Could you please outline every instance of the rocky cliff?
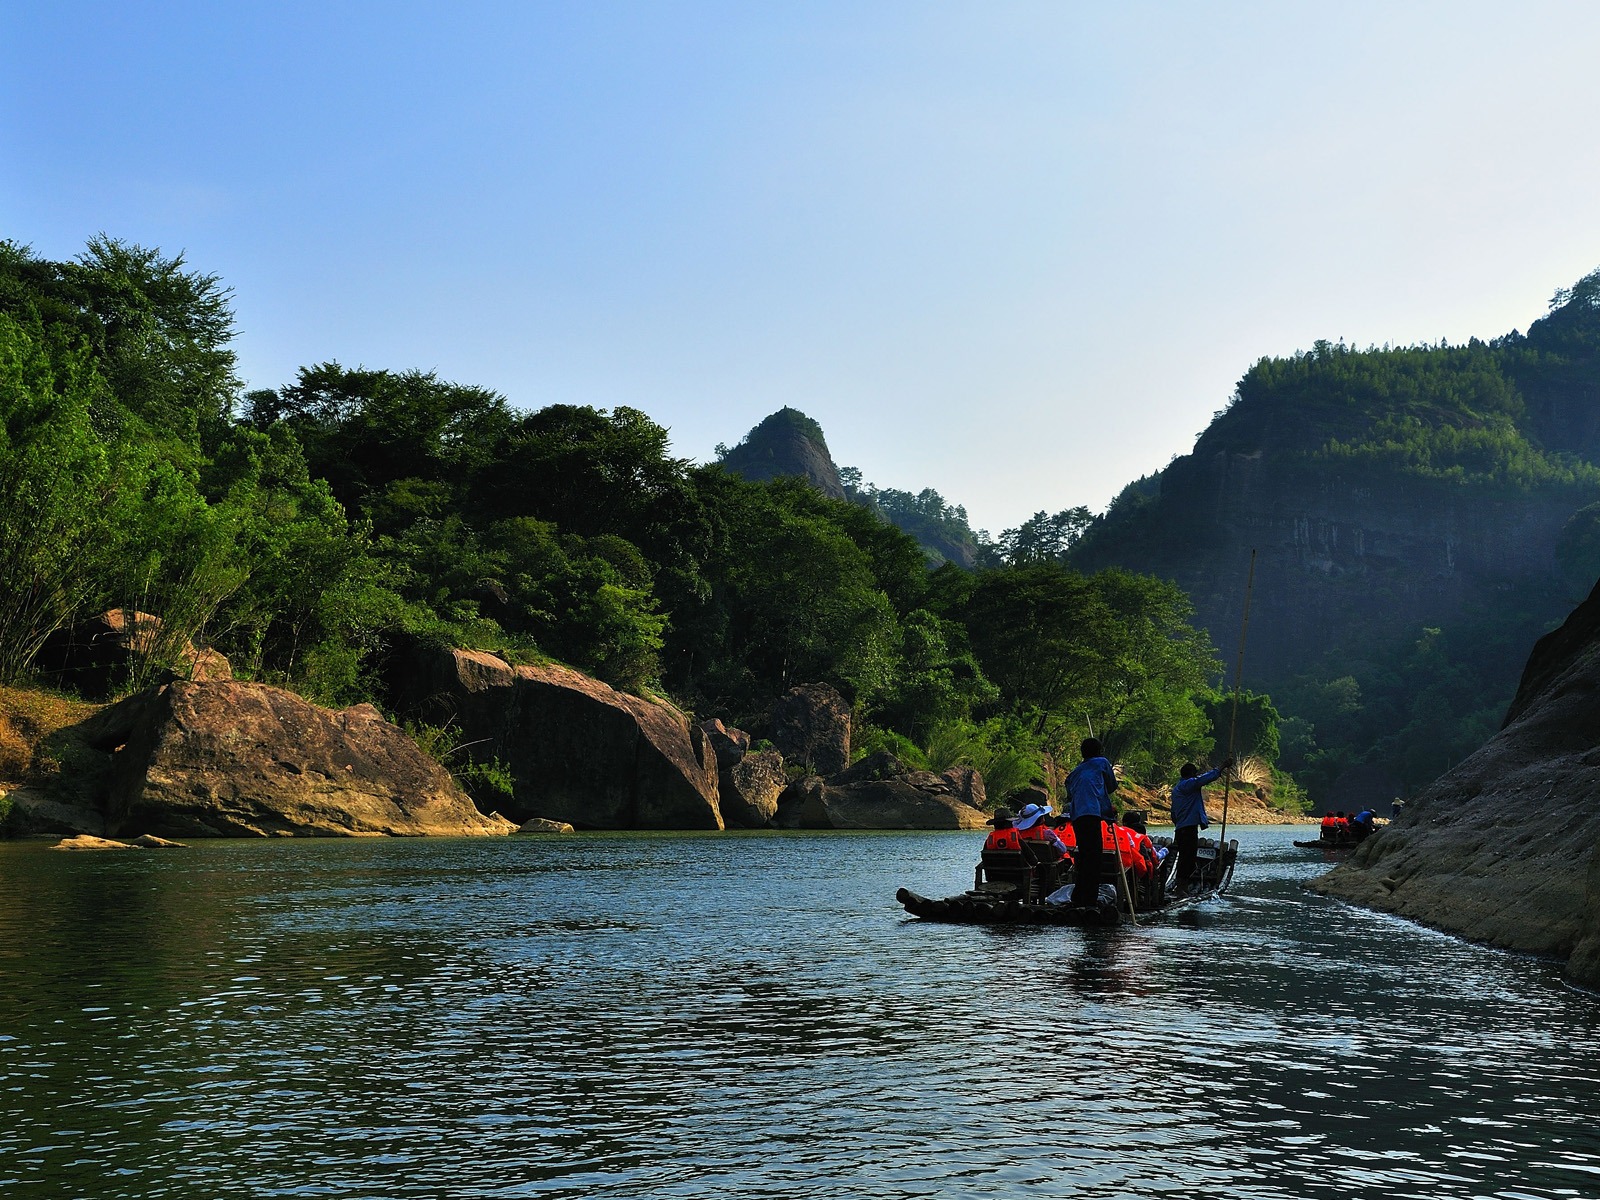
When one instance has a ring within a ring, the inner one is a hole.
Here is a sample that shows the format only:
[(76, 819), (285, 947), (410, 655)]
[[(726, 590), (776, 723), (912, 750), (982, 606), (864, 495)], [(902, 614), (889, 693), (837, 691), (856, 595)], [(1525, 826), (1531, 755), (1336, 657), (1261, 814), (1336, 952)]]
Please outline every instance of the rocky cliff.
[(1076, 559), (1088, 570), (1114, 564), (1172, 579), (1192, 598), (1196, 621), (1221, 646), (1231, 649), (1239, 635), (1251, 550), (1257, 551), (1248, 646), (1252, 674), (1268, 690), (1329, 650), (1354, 654), (1447, 623), (1512, 591), (1559, 582), (1556, 545), (1565, 524), (1588, 496), (1567, 486), (1516, 493), (1469, 487), (1369, 468), (1310, 461), (1289, 447), (1241, 447), (1202, 437), (1193, 454), (1175, 461), (1162, 473), (1159, 499), (1140, 513), (1100, 532)]
[(1599, 586), (1564, 624), (1537, 643), (1501, 733), (1419, 795), (1390, 827), (1363, 844), (1348, 861), (1314, 883), (1319, 891), (1510, 949), (1563, 958), (1576, 982), (1600, 988), (1600, 808), (1593, 799), (1600, 790), (1600, 590)]
[(820, 427), (816, 422), (796, 409), (786, 407), (762, 420), (721, 461), (725, 468), (753, 481), (766, 481), (783, 477), (798, 476), (806, 479), (823, 494), (836, 499), (845, 499), (846, 493)]
[(829, 498), (853, 500), (915, 539), (928, 557), (930, 568), (949, 561), (968, 570), (978, 565), (981, 552), (963, 507), (948, 504), (931, 488), (915, 494), (861, 483), (859, 470), (836, 467), (819, 423), (797, 410), (785, 408), (765, 418), (719, 460), (725, 468), (755, 482), (785, 477), (801, 477)]

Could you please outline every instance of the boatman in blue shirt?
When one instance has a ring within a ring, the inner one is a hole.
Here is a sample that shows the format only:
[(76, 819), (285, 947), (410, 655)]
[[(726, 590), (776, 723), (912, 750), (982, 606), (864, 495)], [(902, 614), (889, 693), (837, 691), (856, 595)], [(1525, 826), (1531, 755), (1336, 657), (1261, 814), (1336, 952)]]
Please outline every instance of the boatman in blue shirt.
[(1234, 760), (1230, 757), (1217, 769), (1198, 774), (1194, 763), (1184, 763), (1180, 769), (1180, 780), (1171, 788), (1171, 811), (1174, 828), (1174, 842), (1178, 855), (1174, 890), (1180, 895), (1186, 892), (1192, 882), (1196, 867), (1199, 831), (1210, 824), (1204, 805), (1203, 788), (1218, 779), (1224, 770), (1231, 768)]
[(1117, 787), (1116, 777), (1099, 741), (1092, 737), (1084, 740), (1080, 748), (1083, 761), (1070, 773), (1066, 781), (1067, 801), (1076, 841), (1076, 873), (1071, 903), (1075, 906), (1096, 907), (1098, 903), (1103, 841), (1102, 822), (1116, 819), (1110, 795)]

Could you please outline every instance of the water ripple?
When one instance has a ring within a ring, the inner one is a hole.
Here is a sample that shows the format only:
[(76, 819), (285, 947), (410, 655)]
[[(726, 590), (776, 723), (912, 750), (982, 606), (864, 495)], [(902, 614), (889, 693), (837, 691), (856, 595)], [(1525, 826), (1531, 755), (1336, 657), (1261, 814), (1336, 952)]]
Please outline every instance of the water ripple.
[(1591, 1113), (1600, 1088), (1597, 1000), (1561, 986), (1549, 964), (1492, 952), (1306, 894), (1302, 882), (1322, 868), (1288, 846), (1292, 830), (1240, 830), (1246, 859), (1233, 897), (1133, 930), (943, 928), (906, 920), (889, 899), (902, 882), (925, 892), (958, 891), (970, 879), (971, 835), (596, 836), (487, 842), (219, 843), (172, 855), (68, 856), (0, 845), (0, 1186), (7, 1196), (183, 1197), (794, 1197), (1161, 1197), (1210, 1193), (1261, 1200), (1427, 1196), (1519, 1200), (1600, 1195), (1600, 1142)]

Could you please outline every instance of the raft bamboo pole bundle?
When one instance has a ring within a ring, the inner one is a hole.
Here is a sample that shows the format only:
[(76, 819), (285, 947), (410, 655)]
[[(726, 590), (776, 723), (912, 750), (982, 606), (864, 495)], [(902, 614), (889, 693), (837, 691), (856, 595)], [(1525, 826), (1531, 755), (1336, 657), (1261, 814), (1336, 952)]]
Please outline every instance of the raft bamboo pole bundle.
[[(1236, 667), (1228, 745), (1228, 759), (1234, 760), (1238, 708), (1240, 695), (1245, 647), (1247, 634), (1257, 550), (1252, 548), (1249, 568)], [(1215, 867), (1220, 874), (1223, 853), (1225, 853), (1229, 800), (1236, 767), (1230, 764), (1225, 775), (1225, 791)]]

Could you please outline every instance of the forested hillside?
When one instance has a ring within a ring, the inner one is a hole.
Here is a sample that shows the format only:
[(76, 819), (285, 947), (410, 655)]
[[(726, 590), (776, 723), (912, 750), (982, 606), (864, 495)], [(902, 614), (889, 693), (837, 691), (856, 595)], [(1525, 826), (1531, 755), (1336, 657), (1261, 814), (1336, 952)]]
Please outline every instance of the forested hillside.
[(162, 617), (171, 645), (151, 647), (125, 687), (178, 664), (175, 646), (188, 639), (227, 653), (239, 677), (280, 683), (321, 701), (386, 700), (385, 665), (393, 651), (419, 641), (495, 650), (511, 660), (557, 659), (629, 690), (662, 692), (701, 715), (730, 717), (759, 733), (774, 698), (794, 683), (824, 681), (842, 689), (865, 728), (857, 747), (890, 746), (917, 765), (973, 764), (990, 776), (992, 796), (1052, 773), (1092, 724), (1136, 778), (1163, 780), (1180, 760), (1210, 750), (1218, 664), (1178, 587), (1117, 568), (1086, 575), (1047, 559), (975, 572), (929, 566), (924, 550), (871, 507), (827, 496), (796, 478), (757, 482), (669, 455), (667, 431), (638, 409), (556, 406), (526, 412), (492, 390), (416, 372), (315, 363), (278, 387), (243, 393), (234, 371), (229, 293), (219, 280), (159, 253), (99, 238), (77, 260), (51, 263), (12, 243), (0, 246), (0, 685), (28, 681), (37, 650), (51, 633), (106, 608), (136, 608)]
[(1088, 571), (1116, 564), (1176, 581), (1194, 601), (1198, 622), (1226, 647), (1238, 636), (1250, 550), (1260, 550), (1249, 638), (1251, 678), (1276, 697), (1286, 716), (1283, 761), (1332, 801), (1348, 768), (1364, 765), (1367, 784), (1392, 795), (1416, 789), (1476, 748), (1498, 727), (1532, 642), (1563, 619), (1600, 574), (1600, 271), (1557, 295), (1546, 318), (1492, 342), (1363, 350), (1320, 342), (1310, 352), (1257, 362), (1189, 454), (1125, 491), (1070, 552), (1070, 561)]

